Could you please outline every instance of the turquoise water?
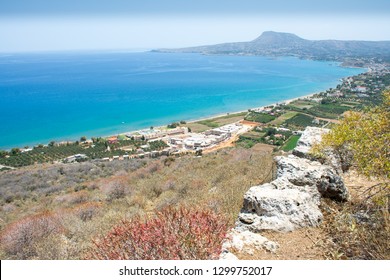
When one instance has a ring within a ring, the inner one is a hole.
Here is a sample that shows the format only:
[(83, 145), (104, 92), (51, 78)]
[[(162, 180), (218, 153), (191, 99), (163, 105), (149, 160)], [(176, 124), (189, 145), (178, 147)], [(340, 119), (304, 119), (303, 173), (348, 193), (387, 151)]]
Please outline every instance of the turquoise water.
[(311, 61), (288, 57), (275, 59), (251, 56), (205, 56), (197, 54), (170, 54), (147, 52), (143, 53), (96, 53), (92, 54), (78, 53), (0, 55), (0, 98), (1, 102), (0, 119), (0, 148), (2, 149), (55, 141), (79, 139), (83, 135), (88, 137), (109, 135), (182, 120), (191, 120), (223, 113), (238, 111), (269, 104), (327, 89), (336, 86), (340, 78), (361, 73), (363, 69), (341, 68), (338, 63)]

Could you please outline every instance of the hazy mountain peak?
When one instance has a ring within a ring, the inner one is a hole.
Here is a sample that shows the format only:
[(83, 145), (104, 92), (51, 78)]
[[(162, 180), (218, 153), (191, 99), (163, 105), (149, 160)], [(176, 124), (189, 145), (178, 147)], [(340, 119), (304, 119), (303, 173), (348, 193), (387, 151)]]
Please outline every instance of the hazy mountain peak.
[(193, 47), (178, 49), (163, 49), (157, 51), (168, 52), (190, 52), (208, 54), (252, 55), (273, 56), (297, 56), (303, 58), (312, 58), (322, 60), (344, 60), (350, 58), (381, 58), (386, 60), (390, 58), (390, 41), (379, 41), (375, 42), (369, 41), (354, 41), (332, 40), (308, 40), (301, 38), (295, 34), (271, 31), (266, 31), (253, 41), (233, 43), (226, 43), (208, 46)]
[(259, 37), (252, 41), (253, 43), (272, 44), (276, 44), (274, 43), (281, 44), (285, 44), (293, 42), (302, 42), (307, 41), (303, 39), (294, 34), (290, 33), (277, 32), (273, 31), (264, 31)]

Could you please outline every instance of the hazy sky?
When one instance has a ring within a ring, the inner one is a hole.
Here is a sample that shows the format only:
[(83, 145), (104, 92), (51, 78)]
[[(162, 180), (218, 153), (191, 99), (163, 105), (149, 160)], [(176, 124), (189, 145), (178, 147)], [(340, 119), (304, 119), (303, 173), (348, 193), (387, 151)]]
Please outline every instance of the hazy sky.
[(319, 1), (311, 0), (213, 0), (77, 0), (0, 0), (0, 52), (36, 51), (118, 49), (126, 50), (192, 46), (228, 42), (253, 40), (263, 32), (269, 30), (294, 33), (301, 37), (308, 39), (390, 40), (390, 0), (356, 0), (352, 1), (334, 0)]

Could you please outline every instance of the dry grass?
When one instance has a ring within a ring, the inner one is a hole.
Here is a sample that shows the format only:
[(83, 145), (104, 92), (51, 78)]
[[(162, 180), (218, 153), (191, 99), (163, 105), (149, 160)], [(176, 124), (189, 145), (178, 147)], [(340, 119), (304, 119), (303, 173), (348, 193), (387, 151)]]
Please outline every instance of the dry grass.
[[(390, 239), (388, 189), (383, 188), (382, 181), (368, 179), (353, 171), (344, 174), (344, 180), (351, 193), (351, 201), (344, 203), (339, 203), (329, 200), (323, 200), (321, 206), (324, 217), (323, 223), (318, 228), (304, 228), (290, 233), (280, 233), (269, 231), (260, 232), (262, 235), (273, 241), (277, 242), (280, 246), (275, 254), (261, 249), (249, 253), (235, 252), (239, 258), (252, 260), (261, 259), (281, 260), (330, 259), (341, 259), (346, 260), (367, 259), (390, 260)], [(378, 192), (381, 185), (383, 190)]]
[(327, 257), (331, 259), (363, 259), (390, 260), (390, 233), (388, 224), (389, 220), (383, 214), (382, 209), (378, 208), (374, 203), (363, 202), (359, 203), (354, 202), (341, 205), (337, 205), (333, 203), (329, 202), (331, 211), (327, 218), (328, 222), (325, 229), (328, 234), (331, 238), (333, 243), (329, 249), (328, 247)]
[[(10, 194), (13, 198), (10, 202), (3, 201), (0, 210), (0, 235), (9, 232), (13, 224), (48, 211), (60, 219), (62, 231), (40, 236), (33, 242), (29, 242), (24, 245), (31, 254), (21, 254), (3, 247), (0, 254), (3, 259), (81, 259), (93, 244), (92, 239), (107, 233), (123, 220), (131, 219), (138, 215), (151, 217), (157, 212), (170, 205), (185, 205), (189, 208), (198, 207), (222, 214), (232, 227), (242, 206), (243, 195), (250, 186), (258, 184), (270, 179), (273, 160), (270, 149), (249, 149), (229, 148), (208, 154), (201, 157), (186, 156), (172, 159), (163, 158), (147, 161), (135, 161), (127, 163), (112, 163), (96, 164), (88, 163), (69, 165), (56, 165), (12, 171), (0, 174), (0, 181), (4, 182), (3, 191)], [(52, 251), (55, 243), (59, 250)], [(38, 185), (38, 181), (45, 182), (46, 185)], [(31, 182), (36, 187), (28, 189)], [(23, 195), (15, 195), (12, 190)], [(17, 187), (12, 188), (16, 183)]]
[(324, 212), (327, 223), (324, 226), (326, 232), (332, 240), (332, 246), (328, 249), (327, 257), (333, 259), (390, 259), (390, 226), (389, 211), (390, 207), (389, 200), (390, 194), (389, 189), (389, 185), (382, 181), (370, 180), (351, 171), (344, 176), (344, 179), (351, 192), (351, 202), (340, 204), (328, 201), (324, 208)]

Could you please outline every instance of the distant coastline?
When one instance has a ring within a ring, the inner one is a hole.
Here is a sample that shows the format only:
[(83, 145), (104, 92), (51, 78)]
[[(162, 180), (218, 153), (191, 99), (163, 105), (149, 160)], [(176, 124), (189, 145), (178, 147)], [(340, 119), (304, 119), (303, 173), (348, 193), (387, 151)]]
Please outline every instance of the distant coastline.
[[(277, 105), (278, 104), (287, 104), (296, 100), (304, 99), (312, 97), (320, 92), (316, 92), (310, 94), (292, 98), (291, 99), (283, 100), (273, 103), (265, 105), (253, 107), (254, 108), (248, 108), (247, 110), (243, 110), (231, 112), (227, 112), (223, 114), (209, 115), (210, 116), (194, 119), (188, 119), (190, 120), (182, 119), (187, 123), (195, 123), (201, 121), (209, 120), (230, 115), (238, 114), (248, 112), (248, 110), (255, 110)], [(99, 137), (104, 138), (109, 138), (113, 136), (116, 136), (136, 133), (136, 132), (149, 129), (148, 127), (145, 127), (141, 129), (127, 131), (104, 135), (93, 135), (87, 138)], [(66, 139), (55, 141), (60, 143), (63, 142), (67, 142), (71, 143), (79, 140), (84, 135), (79, 135), (81, 136), (72, 140), (64, 140)], [(168, 124), (163, 124), (154, 126), (153, 127), (157, 129), (160, 128), (166, 128)], [(29, 146), (30, 147), (41, 145), (46, 145), (50, 142), (46, 143), (41, 143)], [(23, 148), (17, 146), (7, 149), (2, 149), (9, 151), (13, 148)]]
[[(283, 58), (275, 61), (265, 57), (213, 56), (206, 57), (198, 54), (153, 54), (149, 53), (114, 54), (69, 56), (65, 59), (72, 59), (69, 64), (57, 63), (55, 54), (41, 61), (39, 56), (27, 57), (33, 61), (50, 67), (67, 66), (72, 74), (74, 61), (86, 60), (85, 65), (93, 67), (82, 69), (80, 80), (85, 78), (89, 84), (72, 84), (75, 80), (64, 80), (63, 76), (59, 76), (59, 83), (64, 85), (65, 89), (59, 88), (54, 90), (49, 88), (40, 94), (42, 83), (43, 87), (57, 81), (57, 76), (51, 77), (50, 73), (42, 73), (42, 81), (38, 80), (38, 93), (30, 94), (18, 100), (11, 91), (29, 92), (29, 88), (21, 88), (15, 83), (14, 89), (8, 85), (1, 97), (10, 105), (0, 114), (3, 124), (0, 132), (5, 136), (0, 144), (1, 149), (47, 144), (51, 141), (77, 141), (81, 136), (92, 137), (102, 137), (140, 130), (153, 126), (157, 127), (166, 125), (173, 121), (183, 120), (193, 122), (246, 111), (255, 107), (261, 107), (307, 96), (306, 92), (315, 92), (328, 89), (330, 85), (336, 86), (340, 78), (364, 72), (363, 70), (340, 67), (323, 62), (310, 61), (293, 58)], [(151, 91), (139, 97), (134, 104), (127, 93), (132, 77), (136, 77), (133, 91), (140, 89)], [(124, 77), (118, 81), (124, 85), (118, 84), (117, 76), (110, 77), (111, 72), (107, 72), (107, 81), (100, 86), (102, 79), (88, 73), (106, 74), (103, 70), (106, 66)], [(16, 112), (31, 111), (36, 104), (44, 109), (37, 111), (27, 119), (28, 114), (21, 114), (19, 118), (7, 119)], [(294, 67), (297, 63), (305, 74), (293, 70), (274, 78), (273, 73)], [(54, 106), (44, 110), (47, 105), (38, 103), (41, 95), (45, 103), (54, 101)], [(317, 79), (316, 75), (311, 73), (314, 69), (323, 78), (319, 82), (309, 79)], [(72, 104), (71, 111), (63, 106), (59, 102)], [(101, 92), (105, 95), (89, 95), (93, 91)], [(163, 117), (158, 111), (162, 109), (168, 112)], [(159, 86), (160, 81), (155, 82), (154, 78), (162, 80), (162, 87)], [(143, 60), (150, 64), (146, 70)], [(80, 122), (67, 121), (72, 118)], [(304, 79), (310, 73), (308, 82)], [(37, 86), (34, 78), (33, 89)], [(12, 85), (12, 80), (4, 80)], [(156, 92), (154, 83), (159, 87)], [(175, 65), (170, 67), (172, 60)], [(37, 76), (34, 71), (32, 77)], [(108, 90), (102, 91), (107, 86)], [(176, 86), (178, 78), (179, 86)], [(72, 87), (69, 91), (66, 87)]]

